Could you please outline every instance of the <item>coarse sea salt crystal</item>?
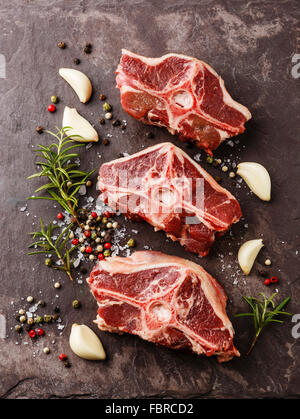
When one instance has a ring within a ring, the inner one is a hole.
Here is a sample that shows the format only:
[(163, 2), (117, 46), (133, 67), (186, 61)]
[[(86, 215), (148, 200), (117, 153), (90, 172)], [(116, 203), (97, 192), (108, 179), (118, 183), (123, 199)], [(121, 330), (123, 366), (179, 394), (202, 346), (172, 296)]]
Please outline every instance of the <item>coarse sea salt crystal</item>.
[(201, 160), (201, 153), (199, 153), (194, 156), (194, 160), (198, 162)]

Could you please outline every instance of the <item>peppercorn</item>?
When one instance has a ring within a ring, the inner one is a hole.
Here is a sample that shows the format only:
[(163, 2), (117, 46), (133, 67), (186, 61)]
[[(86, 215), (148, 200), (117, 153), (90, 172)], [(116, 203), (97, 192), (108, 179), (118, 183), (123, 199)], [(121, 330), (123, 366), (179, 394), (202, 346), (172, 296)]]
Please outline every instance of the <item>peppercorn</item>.
[(271, 260), (270, 259), (266, 259), (265, 261), (265, 265), (268, 266), (272, 265), (271, 264)]
[(27, 317), (25, 315), (21, 315), (23, 316), (20, 316), (19, 320), (21, 323), (25, 323), (27, 321)]
[(50, 349), (48, 347), (44, 347), (46, 348), (43, 348), (43, 352), (46, 354), (49, 354), (50, 353)]
[(126, 125), (124, 124), (123, 124), (119, 127), (123, 130), (127, 129), (126, 128)]
[(264, 282), (264, 283), (266, 286), (270, 285), (270, 279), (267, 278)]
[(78, 238), (74, 238), (71, 243), (75, 246), (79, 244), (79, 239)]
[(151, 132), (147, 132), (146, 134), (147, 138), (152, 139), (154, 138), (154, 134)]
[(22, 331), (22, 326), (18, 325), (15, 326), (15, 330), (17, 333), (21, 333)]
[(66, 354), (62, 353), (59, 355), (59, 359), (62, 361), (68, 360), (66, 359), (68, 358)]
[(277, 283), (278, 282), (278, 278), (274, 276), (270, 278), (270, 282), (273, 283)]
[(39, 316), (36, 316), (34, 320), (36, 324), (44, 323), (43, 322), (43, 317), (42, 317), (38, 315)]
[(110, 120), (112, 117), (113, 116), (111, 112), (107, 112), (106, 114), (105, 112), (105, 119), (106, 119)]
[(38, 304), (40, 307), (45, 307), (46, 305), (45, 301), (44, 300), (40, 300), (39, 299)]
[(111, 111), (112, 107), (111, 106), (108, 102), (105, 102), (103, 105), (103, 109), (106, 113), (107, 112)]
[(62, 285), (58, 282), (57, 282), (54, 284), (54, 288), (59, 289), (61, 286)]
[(104, 138), (102, 141), (103, 145), (109, 145), (110, 141), (108, 139)]
[(55, 306), (54, 311), (55, 313), (59, 313), (60, 312), (60, 308), (57, 306)]
[(87, 246), (85, 249), (85, 252), (88, 253), (92, 253), (93, 250), (91, 246)]
[(44, 336), (45, 334), (44, 330), (40, 328), (38, 328), (37, 331), (37, 335), (40, 336)]
[(107, 225), (108, 219), (107, 217), (103, 217), (102, 220), (103, 225), (104, 223), (104, 228), (106, 223)]
[(63, 361), (65, 368), (70, 368), (71, 367), (71, 363), (67, 360), (65, 361)]
[(53, 95), (52, 97), (51, 95), (51, 102), (55, 104), (57, 104), (59, 102), (59, 98), (57, 96)]
[(66, 43), (64, 42), (60, 42), (57, 44), (60, 49), (65, 49), (66, 47)]
[(211, 156), (207, 156), (206, 161), (207, 163), (212, 164), (213, 162), (213, 157)]
[(111, 243), (105, 243), (104, 246), (105, 249), (111, 249)]
[(33, 339), (34, 338), (36, 337), (36, 332), (34, 330), (30, 330), (28, 333), (29, 337)]
[(92, 49), (92, 45), (89, 43), (87, 43), (83, 49), (84, 53), (89, 54), (91, 53)]
[(100, 100), (103, 101), (107, 98), (106, 97), (104, 94), (100, 94), (99, 97)]
[(50, 323), (52, 320), (52, 316), (50, 315), (44, 315), (43, 319), (45, 323)]
[(104, 255), (101, 253), (99, 253), (97, 257), (98, 257), (99, 260), (103, 260), (104, 259)]
[(34, 324), (34, 319), (33, 318), (29, 318), (27, 321), (27, 324), (30, 325)]
[(75, 57), (73, 61), (75, 65), (79, 65), (81, 61), (79, 60), (81, 59), (76, 58)]
[(103, 125), (105, 124), (105, 119), (104, 118), (100, 118), (99, 121), (100, 124)]
[(130, 247), (134, 247), (135, 245), (135, 240), (132, 238), (130, 238), (127, 242), (127, 246)]
[(59, 317), (59, 315), (58, 314), (54, 314), (53, 316), (52, 314), (52, 318), (53, 322), (54, 322), (58, 321)]
[(41, 126), (37, 126), (36, 128), (36, 132), (39, 134), (43, 133), (44, 128)]
[(48, 111), (52, 113), (55, 112), (56, 108), (54, 104), (50, 104), (47, 109), (48, 109)]
[(106, 249), (103, 253), (104, 257), (109, 257), (111, 255), (111, 251), (107, 249), (107, 251)]
[(86, 182), (86, 186), (89, 187), (91, 187), (93, 183), (91, 182), (93, 181), (89, 180)]
[(27, 302), (30, 303), (31, 303), (35, 300), (34, 299), (32, 296), (28, 296), (27, 298)]
[(119, 126), (120, 125), (120, 121), (118, 120), (114, 120), (113, 122), (112, 120), (112, 125), (115, 126)]

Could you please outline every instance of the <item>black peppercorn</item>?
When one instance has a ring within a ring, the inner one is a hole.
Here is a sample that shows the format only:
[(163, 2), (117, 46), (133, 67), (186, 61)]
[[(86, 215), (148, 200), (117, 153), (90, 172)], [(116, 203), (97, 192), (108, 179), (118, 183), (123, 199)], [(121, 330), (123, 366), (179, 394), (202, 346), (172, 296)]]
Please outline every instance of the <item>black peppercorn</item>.
[(105, 123), (105, 119), (104, 118), (100, 118), (102, 119), (99, 119), (99, 123), (102, 125), (106, 124)]
[(87, 43), (84, 48), (83, 50), (85, 52), (83, 53), (90, 54), (92, 50), (92, 45), (89, 43)]
[(75, 65), (79, 65), (81, 61), (79, 60), (81, 59), (75, 58), (73, 61)]
[(55, 306), (54, 311), (55, 313), (59, 313), (60, 312), (60, 308), (57, 306)]
[(114, 120), (113, 122), (112, 120), (112, 125), (115, 126), (119, 126), (120, 125), (120, 121), (118, 120)]
[(36, 128), (36, 132), (40, 134), (43, 133), (44, 128), (41, 126), (37, 126)]
[(125, 130), (126, 129), (126, 125), (124, 124), (122, 124), (121, 127), (122, 130)]
[(100, 94), (99, 97), (100, 100), (103, 101), (107, 98), (106, 97), (104, 94)]
[(109, 145), (110, 141), (106, 138), (105, 137), (102, 141), (103, 145)]
[(46, 305), (45, 301), (41, 300), (38, 302), (38, 305), (41, 307), (45, 307)]

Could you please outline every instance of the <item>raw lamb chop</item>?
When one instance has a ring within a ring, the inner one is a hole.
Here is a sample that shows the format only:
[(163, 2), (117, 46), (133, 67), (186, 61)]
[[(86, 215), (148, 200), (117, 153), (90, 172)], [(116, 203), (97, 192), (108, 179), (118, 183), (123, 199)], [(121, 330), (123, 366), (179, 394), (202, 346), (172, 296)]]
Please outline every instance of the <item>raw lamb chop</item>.
[(234, 331), (231, 323), (226, 314), (226, 295), (219, 283), (200, 266), (187, 260), (158, 252), (142, 251), (125, 258), (119, 257), (113, 257), (98, 263), (87, 280), (91, 291), (98, 303), (98, 315), (95, 322), (101, 330), (120, 333), (126, 332), (137, 335), (143, 339), (175, 349), (182, 349), (191, 350), (198, 354), (217, 355), (219, 362), (227, 361), (240, 354), (233, 344)]
[(128, 157), (122, 158), (103, 164), (100, 169), (98, 185), (101, 192), (100, 198), (114, 210), (119, 210), (128, 217), (137, 221), (144, 220), (154, 226), (156, 230), (164, 230), (173, 241), (178, 241), (189, 251), (205, 256), (208, 252), (216, 237), (224, 234), (231, 225), (239, 220), (242, 214), (238, 201), (225, 189), (220, 186), (212, 177), (179, 148), (170, 143), (160, 143)]
[(252, 117), (247, 108), (233, 100), (225, 88), (223, 79), (207, 64), (194, 58), (177, 54), (168, 54), (158, 58), (147, 58), (123, 49), (121, 60), (116, 72), (116, 80), (121, 96), (121, 103), (125, 111), (135, 118), (147, 124), (162, 126), (166, 127), (171, 134), (180, 134), (181, 139), (189, 139), (194, 141), (197, 146), (204, 149), (211, 154), (211, 150), (215, 149), (227, 138), (245, 132), (244, 123)]

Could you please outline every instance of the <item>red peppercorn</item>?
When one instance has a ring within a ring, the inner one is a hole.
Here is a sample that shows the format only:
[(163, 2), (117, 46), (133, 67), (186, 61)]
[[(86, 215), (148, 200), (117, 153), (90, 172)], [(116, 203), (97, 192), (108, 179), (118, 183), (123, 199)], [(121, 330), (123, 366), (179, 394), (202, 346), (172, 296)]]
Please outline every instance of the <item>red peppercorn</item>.
[(86, 253), (92, 253), (93, 250), (91, 246), (87, 246), (85, 249)]
[(62, 361), (68, 360), (66, 359), (68, 358), (66, 354), (62, 353), (59, 355), (59, 359)]
[(89, 237), (91, 236), (91, 232), (88, 230), (87, 229), (84, 233), (84, 236), (88, 238)]
[(110, 249), (111, 247), (111, 243), (105, 243), (104, 246), (105, 249)]
[(64, 217), (62, 213), (60, 212), (59, 214), (58, 212), (57, 219), (62, 220)]
[(39, 328), (38, 327), (37, 332), (38, 336), (43, 336), (45, 333), (43, 329)]
[(34, 338), (36, 337), (36, 332), (34, 330), (30, 330), (28, 333), (29, 337), (33, 339)]
[(266, 286), (270, 285), (270, 279), (267, 278), (264, 282), (264, 283)]
[(96, 212), (91, 212), (91, 216), (94, 218), (98, 218), (96, 217), (98, 216)]
[(50, 104), (48, 107), (48, 111), (52, 113), (55, 112), (56, 108), (54, 104)]
[(277, 283), (278, 282), (278, 278), (274, 276), (270, 278), (270, 282), (273, 283)]
[(107, 211), (104, 213), (105, 217), (109, 218), (111, 215), (109, 211)]
[(104, 259), (104, 255), (101, 253), (99, 253), (97, 257), (98, 257), (99, 260), (103, 260)]
[(79, 244), (79, 240), (80, 239), (76, 238), (72, 240), (72, 244), (74, 245), (78, 245)]

